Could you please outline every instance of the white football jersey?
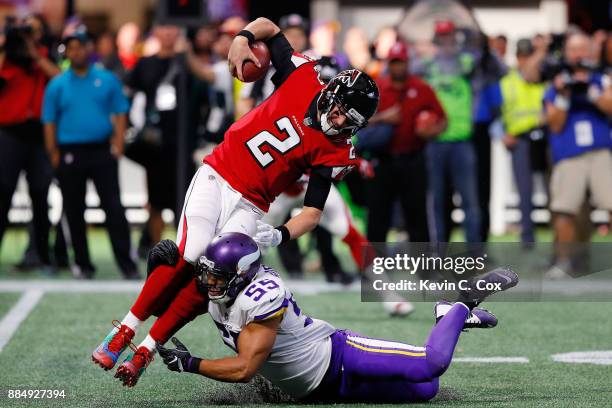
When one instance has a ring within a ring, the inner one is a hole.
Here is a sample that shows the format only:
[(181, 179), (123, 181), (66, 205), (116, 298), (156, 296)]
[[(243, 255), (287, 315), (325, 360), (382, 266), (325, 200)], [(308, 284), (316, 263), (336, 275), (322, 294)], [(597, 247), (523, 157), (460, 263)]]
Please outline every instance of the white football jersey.
[(210, 303), (208, 311), (219, 330), (224, 342), (236, 352), (238, 337), (244, 327), (253, 321), (262, 321), (277, 316), (283, 316), (277, 332), (277, 336), (271, 353), (258, 372), (288, 394), (297, 398), (307, 395), (319, 385), (329, 365), (331, 354), (331, 343), (330, 336), (336, 329), (325, 321), (311, 318), (303, 314), (290, 291), (275, 271), (263, 265), (253, 280), (236, 298), (233, 304), (229, 306)]

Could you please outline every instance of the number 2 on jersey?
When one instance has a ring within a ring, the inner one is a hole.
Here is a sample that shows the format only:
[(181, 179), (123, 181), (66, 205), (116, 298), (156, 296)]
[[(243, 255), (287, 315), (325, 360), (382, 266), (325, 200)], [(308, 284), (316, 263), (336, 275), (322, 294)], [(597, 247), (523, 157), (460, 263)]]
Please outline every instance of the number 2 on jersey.
[(281, 141), (279, 137), (267, 131), (263, 131), (257, 134), (246, 142), (248, 148), (258, 163), (264, 168), (271, 164), (274, 160), (273, 156), (268, 152), (261, 151), (262, 146), (267, 145), (276, 150), (282, 154), (286, 153), (300, 144), (301, 140), (297, 131), (296, 131), (288, 117), (283, 117), (276, 121), (276, 126), (281, 133), (286, 133), (289, 137)]

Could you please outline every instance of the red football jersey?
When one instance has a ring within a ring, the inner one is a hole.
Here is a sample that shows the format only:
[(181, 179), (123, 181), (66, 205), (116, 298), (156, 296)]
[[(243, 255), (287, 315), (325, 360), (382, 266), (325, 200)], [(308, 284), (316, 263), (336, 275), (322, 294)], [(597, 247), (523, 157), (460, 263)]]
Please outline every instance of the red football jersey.
[[(280, 194), (311, 169), (323, 167), (328, 168), (331, 180), (339, 180), (357, 164), (354, 149), (350, 138), (344, 143), (334, 143), (320, 131), (306, 126), (303, 122), (311, 104), (316, 96), (324, 87), (318, 77), (314, 62), (304, 62), (292, 72), (277, 90), (265, 101), (231, 126), (225, 134), (224, 141), (203, 160), (216, 170), (228, 183), (248, 200), (263, 210), (268, 211), (269, 205)], [(292, 59), (303, 58), (295, 55)]]

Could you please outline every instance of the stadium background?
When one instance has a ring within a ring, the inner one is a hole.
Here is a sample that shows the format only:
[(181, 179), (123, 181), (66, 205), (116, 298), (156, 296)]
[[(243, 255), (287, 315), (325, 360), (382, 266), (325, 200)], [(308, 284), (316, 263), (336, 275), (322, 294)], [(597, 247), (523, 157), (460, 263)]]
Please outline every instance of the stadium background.
[[(37, 405), (32, 401), (8, 401), (7, 389), (65, 389), (68, 397), (62, 401), (42, 401), (38, 405), (87, 406), (182, 406), (260, 404), (275, 398), (254, 385), (222, 384), (187, 376), (171, 376), (159, 362), (154, 363), (135, 389), (127, 391), (120, 388), (110, 373), (102, 373), (89, 361), (89, 354), (112, 319), (122, 315), (137, 291), (139, 284), (113, 282), (118, 277), (107, 235), (99, 226), (105, 218), (93, 188), (88, 193), (86, 219), (92, 225), (88, 232), (92, 254), (98, 268), (97, 281), (91, 284), (71, 281), (68, 270), (52, 277), (37, 272), (26, 274), (13, 270), (27, 244), (27, 233), (24, 227), (31, 217), (25, 183), (22, 179), (8, 216), (13, 226), (5, 236), (0, 255), (0, 317), (7, 317), (25, 298), (33, 307), (18, 325), (8, 343), (0, 345), (0, 406)], [(492, 331), (467, 333), (460, 341), (456, 361), (442, 380), (442, 393), (428, 406), (489, 407), (605, 407), (612, 401), (612, 353), (610, 345), (609, 303), (568, 302), (539, 303), (496, 303), (491, 308), (500, 318), (500, 326)], [(423, 342), (432, 324), (431, 304), (419, 304), (415, 313), (405, 320), (391, 319), (375, 304), (361, 303), (355, 285), (347, 289), (335, 284), (322, 284), (315, 254), (309, 254), (307, 266), (311, 269), (306, 283), (295, 283), (300, 306), (311, 315), (325, 318), (338, 327), (348, 327), (366, 334), (418, 343)], [(508, 63), (512, 64), (513, 47), (516, 39), (542, 32), (563, 32), (570, 23), (601, 25), (600, 17), (606, 15), (607, 2), (543, 1), (467, 1), (482, 30), (490, 35), (505, 34), (509, 39)], [(413, 2), (314, 0), (307, 2), (240, 2), (248, 16), (266, 15), (275, 19), (289, 12), (298, 12), (313, 21), (324, 18), (338, 20), (342, 30), (353, 25), (363, 26), (371, 40), (380, 27), (394, 23)], [(71, 10), (80, 15), (90, 28), (115, 30), (129, 20), (146, 27), (155, 15), (156, 0), (135, 0), (130, 2), (85, 0), (0, 0), (0, 16), (15, 12), (42, 11), (49, 19), (53, 30), (60, 30), (67, 12)], [(519, 241), (515, 226), (518, 219), (517, 198), (511, 175), (509, 155), (500, 142), (493, 142), (492, 237), (492, 241)], [(122, 158), (120, 169), (122, 198), (130, 223), (137, 225), (146, 220), (144, 174), (137, 165)], [(221, 356), (227, 353), (209, 319), (202, 318), (179, 333), (181, 339), (205, 356)], [(542, 183), (533, 198), (540, 208), (532, 214), (538, 223), (537, 240), (553, 241)], [(572, 352), (589, 352), (586, 364), (560, 362), (552, 356)], [(50, 217), (55, 223), (60, 217), (61, 195), (54, 187), (50, 194)], [(348, 251), (336, 242), (335, 248), (347, 270), (353, 268)], [(591, 215), (594, 223), (606, 223), (607, 214), (595, 210)], [(309, 237), (299, 241), (303, 249), (311, 248)], [(593, 240), (609, 242), (608, 236), (595, 235)], [(163, 235), (173, 239), (175, 230), (168, 228)], [(462, 240), (461, 230), (453, 232), (453, 240)], [(462, 219), (461, 209), (452, 214), (457, 222)], [(278, 261), (273, 252), (268, 260), (277, 267)], [(169, 223), (174, 215), (167, 211), (163, 217)], [(2, 328), (8, 327), (4, 318)]]

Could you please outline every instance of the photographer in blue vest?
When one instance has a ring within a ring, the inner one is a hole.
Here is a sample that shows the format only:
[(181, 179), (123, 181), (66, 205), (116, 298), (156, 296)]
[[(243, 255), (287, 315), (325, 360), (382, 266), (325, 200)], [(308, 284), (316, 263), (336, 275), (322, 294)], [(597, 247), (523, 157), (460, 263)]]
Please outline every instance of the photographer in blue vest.
[(554, 215), (554, 228), (559, 245), (556, 265), (548, 271), (548, 278), (563, 278), (571, 269), (571, 254), (566, 244), (576, 241), (576, 217), (589, 192), (595, 205), (612, 213), (612, 143), (608, 118), (612, 113), (612, 89), (609, 78), (594, 70), (589, 63), (590, 49), (589, 37), (581, 33), (574, 33), (567, 37), (564, 47), (564, 68), (554, 77), (553, 84), (546, 92), (544, 98), (545, 113), (550, 132), (549, 140), (554, 164), (550, 184), (550, 208)]

